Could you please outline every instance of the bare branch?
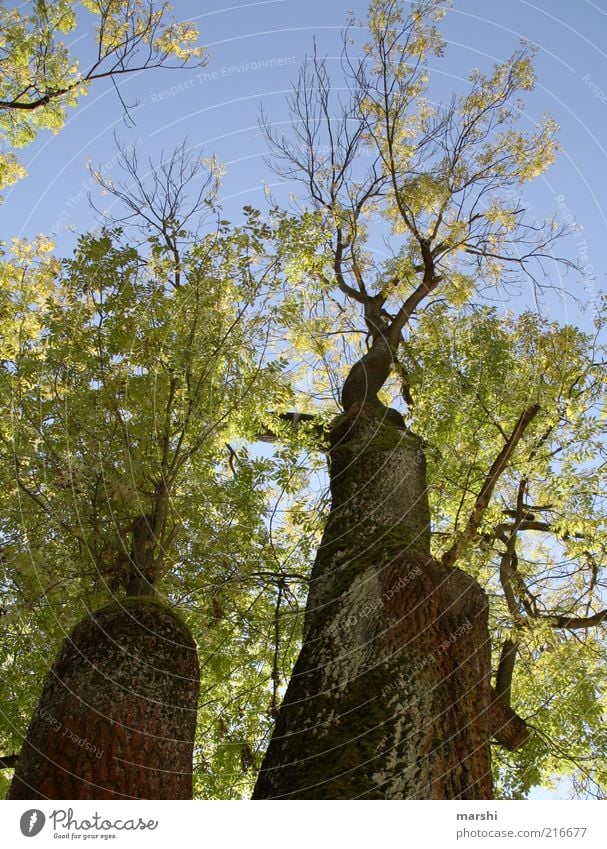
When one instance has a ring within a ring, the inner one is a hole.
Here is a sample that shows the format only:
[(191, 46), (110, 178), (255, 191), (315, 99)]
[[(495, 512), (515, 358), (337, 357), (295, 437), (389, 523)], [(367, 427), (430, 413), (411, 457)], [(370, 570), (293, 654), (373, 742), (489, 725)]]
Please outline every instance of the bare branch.
[(554, 628), (572, 630), (579, 630), (587, 628), (600, 626), (607, 621), (607, 608), (591, 616), (584, 617), (580, 617), (561, 614), (562, 615), (554, 615), (536, 616), (535, 618), (546, 622)]
[(511, 696), (511, 688), (513, 675), (518, 649), (518, 642), (512, 640), (508, 637), (503, 643), (496, 675), (496, 682), (495, 689), (497, 694), (507, 706), (510, 706)]
[(523, 412), (519, 418), (510, 436), (495, 460), (486, 476), (482, 487), (477, 497), (473, 508), (465, 528), (457, 537), (450, 549), (442, 556), (442, 563), (447, 566), (453, 566), (463, 552), (466, 546), (474, 537), (482, 520), (483, 514), (489, 504), (493, 491), (526, 429), (540, 410), (539, 404), (534, 404)]

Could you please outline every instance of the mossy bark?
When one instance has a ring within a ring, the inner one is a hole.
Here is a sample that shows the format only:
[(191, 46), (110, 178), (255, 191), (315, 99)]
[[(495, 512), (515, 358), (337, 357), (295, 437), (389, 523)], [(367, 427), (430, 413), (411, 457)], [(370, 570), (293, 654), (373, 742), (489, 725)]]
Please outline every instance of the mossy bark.
[(491, 799), (492, 795), (490, 764), (490, 653), (487, 598), (481, 587), (460, 569), (444, 567), (430, 557), (430, 530), (423, 445), (420, 440), (381, 414), (377, 407), (357, 404), (333, 428), (330, 455), (332, 509), (313, 569), (302, 646), (255, 789), (254, 798), (381, 799)]
[(82, 620), (64, 642), (49, 673), (29, 729), (9, 793), (9, 799), (188, 799), (192, 792), (192, 760), (199, 682), (199, 667), (196, 647), (187, 627), (170, 609), (150, 599), (140, 598), (109, 606)]

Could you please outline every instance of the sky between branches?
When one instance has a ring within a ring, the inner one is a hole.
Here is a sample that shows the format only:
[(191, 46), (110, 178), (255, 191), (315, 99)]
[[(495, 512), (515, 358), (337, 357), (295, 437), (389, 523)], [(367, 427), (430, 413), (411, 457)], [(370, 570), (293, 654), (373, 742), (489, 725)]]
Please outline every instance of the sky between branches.
[[(137, 146), (140, 160), (155, 159), (187, 138), (190, 146), (203, 157), (215, 153), (227, 170), (222, 195), (226, 217), (238, 222), (243, 204), (267, 208), (263, 184), (268, 183), (275, 198), (285, 204), (300, 187), (279, 182), (262, 160), (268, 149), (256, 123), (261, 103), (274, 125), (288, 120), (285, 97), (316, 37), (320, 54), (329, 56), (329, 68), (339, 74), (340, 32), (350, 12), (364, 21), (368, 0), (265, 0), (250, 3), (173, 0), (175, 18), (195, 21), (210, 59), (205, 69), (147, 71), (120, 81), (122, 99), (132, 106), (129, 122), (124, 122), (121, 105), (110, 82), (97, 82), (57, 136), (44, 132), (21, 156), (30, 176), (4, 193), (2, 239), (46, 233), (54, 237), (60, 252), (68, 252), (77, 233), (95, 224), (95, 214), (88, 205), (87, 193), (94, 186), (85, 164), (90, 160), (110, 174), (115, 171), (114, 131), (122, 142)], [(561, 282), (587, 304), (604, 285), (607, 262), (607, 142), (604, 131), (607, 121), (607, 28), (606, 1), (516, 0), (504, 4), (494, 0), (457, 0), (441, 28), (448, 45), (444, 59), (431, 59), (431, 98), (434, 102), (464, 89), (469, 70), (475, 66), (485, 71), (514, 52), (522, 37), (539, 47), (535, 62), (539, 85), (528, 101), (526, 130), (548, 110), (558, 121), (563, 150), (556, 164), (524, 191), (529, 209), (540, 220), (554, 211), (567, 220), (574, 218), (583, 227), (560, 250), (586, 267), (588, 279), (580, 285), (572, 274)], [(582, 315), (576, 305), (551, 295), (544, 306), (550, 317), (590, 327), (592, 311)], [(72, 51), (86, 57), (87, 32), (80, 30), (67, 40)]]
[[(131, 125), (125, 125), (118, 99), (110, 82), (97, 82), (58, 136), (43, 131), (36, 143), (20, 154), (30, 175), (5, 193), (3, 238), (52, 233), (60, 251), (68, 251), (74, 240), (69, 228), (81, 230), (95, 222), (86, 197), (93, 183), (85, 166), (89, 160), (115, 172), (114, 131), (124, 143), (137, 145), (140, 159), (157, 158), (187, 137), (190, 146), (204, 157), (215, 152), (227, 170), (222, 194), (226, 216), (237, 222), (244, 203), (265, 209), (264, 182), (269, 184), (276, 199), (284, 204), (299, 187), (280, 183), (263, 162), (266, 144), (256, 125), (261, 102), (275, 125), (288, 119), (284, 98), (316, 36), (320, 53), (328, 56), (338, 79), (340, 31), (349, 13), (364, 21), (367, 0), (311, 0), (303, 5), (295, 0), (263, 0), (251, 3), (214, 2), (201, 4), (191, 0), (175, 0), (174, 17), (196, 22), (210, 59), (205, 69), (148, 71), (121, 79), (119, 88), (126, 104), (133, 104)], [(607, 31), (607, 10), (588, 0), (573, 5), (565, 0), (515, 0), (507, 4), (477, 0), (459, 0), (441, 25), (448, 45), (444, 58), (431, 60), (432, 81), (430, 95), (435, 102), (464, 87), (470, 67), (486, 70), (512, 53), (523, 37), (540, 48), (535, 62), (539, 82), (525, 113), (528, 130), (548, 110), (560, 123), (563, 150), (556, 164), (525, 190), (530, 213), (540, 219), (554, 211), (584, 228), (568, 240), (565, 253), (587, 267), (589, 278), (582, 289), (573, 276), (559, 282), (557, 268), (552, 283), (574, 289), (582, 301), (590, 302), (605, 281), (607, 218), (603, 198), (607, 196), (607, 142), (603, 136), (607, 113), (607, 53), (603, 48)], [(592, 313), (580, 317), (576, 306), (551, 297), (546, 306), (553, 318), (589, 324)], [(86, 57), (87, 32), (80, 30), (69, 39), (73, 51)]]

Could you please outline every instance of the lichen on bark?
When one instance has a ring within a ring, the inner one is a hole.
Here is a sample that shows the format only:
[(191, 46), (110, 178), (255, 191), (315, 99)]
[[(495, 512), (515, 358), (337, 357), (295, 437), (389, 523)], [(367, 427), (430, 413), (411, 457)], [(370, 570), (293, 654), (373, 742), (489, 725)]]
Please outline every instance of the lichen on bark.
[(331, 430), (330, 467), (332, 508), (312, 572), (303, 643), (256, 786), (254, 798), (490, 799), (492, 795), (490, 764), (491, 717), (490, 656), (487, 597), (479, 584), (459, 569), (442, 566), (430, 556), (430, 522), (422, 441), (399, 425), (397, 416), (386, 417), (378, 405), (353, 404)]

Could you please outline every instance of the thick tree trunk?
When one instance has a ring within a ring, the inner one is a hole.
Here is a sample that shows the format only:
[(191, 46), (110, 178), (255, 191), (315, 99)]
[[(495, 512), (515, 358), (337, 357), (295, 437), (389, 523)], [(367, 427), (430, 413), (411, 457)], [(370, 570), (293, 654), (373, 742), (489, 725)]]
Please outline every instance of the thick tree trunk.
[[(424, 453), (421, 440), (397, 426), (398, 416), (385, 417), (377, 406), (356, 404), (338, 421), (331, 434), (330, 466), (332, 509), (312, 574), (302, 646), (255, 789), (254, 798), (383, 799), (491, 799), (490, 744), (493, 720), (487, 599), (481, 587), (460, 569), (443, 567), (430, 556), (430, 532)], [(499, 722), (508, 726), (512, 711), (500, 703)]]
[(150, 600), (129, 598), (121, 604), (111, 605), (84, 619), (65, 640), (48, 677), (32, 720), (9, 793), (10, 799), (165, 799), (191, 799), (192, 785), (192, 760), (199, 682), (199, 669), (196, 646), (187, 628), (169, 609)]

